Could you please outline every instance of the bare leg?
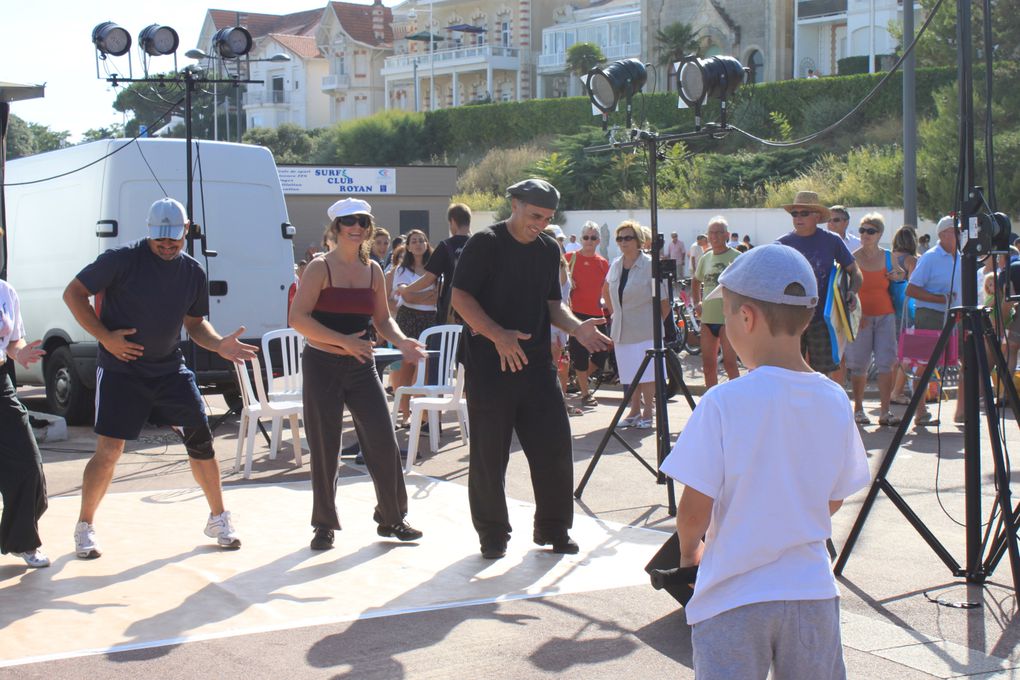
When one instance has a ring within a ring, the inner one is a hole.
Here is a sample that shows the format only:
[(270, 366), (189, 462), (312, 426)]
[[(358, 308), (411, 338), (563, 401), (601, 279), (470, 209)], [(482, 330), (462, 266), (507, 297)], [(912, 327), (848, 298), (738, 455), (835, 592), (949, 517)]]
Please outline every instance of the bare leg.
[[(407, 361), (403, 361), (399, 369), (391, 373), (392, 378), (391, 383), (395, 395), (397, 388), (401, 387), (411, 385), (416, 378), (417, 363), (412, 363)], [(401, 397), (399, 411), (405, 421), (409, 416), (409, 396), (405, 395)]]
[(727, 375), (730, 381), (739, 377), (739, 371), (736, 354), (726, 335), (725, 326), (720, 329), (720, 340), (722, 348), (723, 364)]
[(580, 371), (575, 368), (575, 376), (580, 392), (579, 394), (582, 400), (589, 396), (589, 371)]
[(897, 397), (902, 394), (905, 387), (907, 375), (901, 364), (897, 363), (893, 369), (895, 374), (891, 391), (892, 396)]
[(189, 457), (192, 472), (195, 479), (203, 491), (212, 514), (219, 515), (224, 511), (219, 464), (215, 458), (200, 460)]
[(641, 412), (641, 387), (639, 384), (633, 393), (630, 400), (630, 408), (627, 417), (630, 418), (636, 418), (640, 416)]
[[(889, 412), (891, 399), (892, 381), (892, 372), (883, 372), (878, 374), (877, 382), (880, 395), (881, 413), (883, 416)], [(856, 392), (857, 388), (855, 383), (854, 387), (855, 395), (855, 404), (856, 402)], [(856, 375), (851, 379), (856, 379)], [(863, 393), (863, 384), (861, 389)]]
[(704, 380), (706, 388), (714, 386), (718, 383), (718, 355), (720, 338), (716, 337), (706, 325), (702, 326), (701, 342), (703, 369)]
[(655, 382), (640, 384), (636, 394), (640, 394), (644, 402), (642, 418), (648, 420), (652, 419), (654, 410), (654, 398)]
[(81, 504), (79, 520), (92, 524), (98, 507), (106, 492), (112, 480), (116, 464), (123, 452), (125, 444), (124, 440), (98, 435), (97, 440), (96, 452), (87, 464), (83, 475)]
[[(867, 374), (857, 374), (856, 372), (851, 374), (851, 382), (854, 405), (855, 412), (864, 410), (862, 402), (867, 380)], [(887, 402), (882, 411), (882, 414), (886, 413), (887, 406)]]

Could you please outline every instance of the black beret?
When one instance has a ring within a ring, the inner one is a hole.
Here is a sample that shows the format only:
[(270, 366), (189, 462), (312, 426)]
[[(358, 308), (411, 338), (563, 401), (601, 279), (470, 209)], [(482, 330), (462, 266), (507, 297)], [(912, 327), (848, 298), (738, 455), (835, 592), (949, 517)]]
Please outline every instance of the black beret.
[(558, 205), (560, 194), (554, 186), (544, 180), (538, 179), (528, 179), (510, 186), (507, 190), (507, 196), (517, 198), (524, 202), (541, 208), (555, 210)]

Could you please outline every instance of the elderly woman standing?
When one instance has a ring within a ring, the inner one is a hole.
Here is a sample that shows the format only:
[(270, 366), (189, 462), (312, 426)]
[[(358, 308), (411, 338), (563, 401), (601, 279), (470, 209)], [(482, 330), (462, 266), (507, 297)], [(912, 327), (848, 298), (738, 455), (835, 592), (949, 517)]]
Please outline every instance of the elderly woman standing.
[(311, 458), (313, 551), (333, 548), (334, 531), (341, 529), (335, 502), (341, 423), (345, 404), (349, 407), (375, 489), (377, 501), (374, 515), (378, 535), (412, 542), (423, 535), (406, 522), (407, 499), (397, 442), (389, 418), (386, 397), (375, 366), (370, 330), (373, 326), (402, 353), (404, 361), (413, 364), (425, 356), (418, 342), (403, 335), (390, 315), (383, 272), (377, 262), (368, 259), (374, 228), (370, 205), (362, 200), (349, 198), (335, 202), (327, 212), (337, 244), (332, 251), (308, 264), (290, 311), (290, 324), (308, 340), (302, 357), (304, 420)]
[(0, 279), (0, 491), (3, 501), (3, 512), (0, 518), (0, 552), (22, 558), (32, 568), (48, 567), (51, 561), (40, 551), (41, 541), (38, 531), (38, 520), (48, 507), (45, 481), (40, 454), (30, 425), (28, 412), (18, 399), (5, 364), (7, 360), (13, 360), (25, 367), (39, 360), (45, 352), (39, 348), (40, 339), (26, 344), (18, 297), (15, 289)]
[[(649, 364), (641, 377), (637, 372), (647, 350), (653, 348), (653, 303), (654, 281), (652, 277), (651, 258), (641, 250), (645, 244), (644, 228), (634, 221), (626, 220), (616, 228), (616, 241), (622, 254), (611, 264), (604, 286), (603, 293), (612, 321), (611, 331), (620, 382), (625, 385), (637, 381), (639, 385), (632, 395), (629, 415), (619, 422), (623, 427), (652, 428), (653, 402), (655, 390), (653, 366)], [(661, 318), (666, 318), (669, 312), (668, 301), (661, 300)]]
[(873, 355), (878, 373), (878, 384), (880, 396), (880, 411), (879, 424), (883, 426), (897, 426), (901, 420), (889, 410), (892, 385), (892, 370), (896, 362), (897, 342), (896, 316), (889, 288), (890, 281), (902, 281), (905, 273), (893, 260), (891, 252), (878, 246), (884, 230), (884, 221), (879, 213), (869, 213), (862, 218), (859, 230), (862, 246), (853, 254), (863, 274), (863, 283), (859, 293), (862, 315), (858, 336), (846, 349), (846, 364), (850, 371), (856, 423), (864, 425), (871, 422), (863, 408), (862, 401), (867, 379), (868, 367)]

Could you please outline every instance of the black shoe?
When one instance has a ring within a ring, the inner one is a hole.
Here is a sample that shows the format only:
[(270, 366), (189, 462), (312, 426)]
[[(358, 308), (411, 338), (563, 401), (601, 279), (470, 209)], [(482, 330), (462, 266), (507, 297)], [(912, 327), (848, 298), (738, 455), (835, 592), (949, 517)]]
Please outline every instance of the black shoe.
[(507, 544), (507, 540), (505, 539), (498, 539), (482, 540), (480, 548), (483, 559), (493, 560), (503, 558), (506, 554)]
[(564, 554), (577, 554), (579, 551), (579, 545), (565, 532), (552, 537), (546, 537), (535, 531), (533, 538), (535, 543), (541, 546), (551, 545), (553, 553)]
[(414, 541), (422, 538), (423, 532), (412, 527), (404, 519), (400, 523), (393, 525), (387, 525), (379, 524), (377, 528), (378, 535), (384, 537), (394, 537), (401, 541)]
[(334, 531), (331, 529), (317, 528), (314, 531), (314, 536), (310, 544), (310, 549), (319, 551), (332, 549), (334, 545)]

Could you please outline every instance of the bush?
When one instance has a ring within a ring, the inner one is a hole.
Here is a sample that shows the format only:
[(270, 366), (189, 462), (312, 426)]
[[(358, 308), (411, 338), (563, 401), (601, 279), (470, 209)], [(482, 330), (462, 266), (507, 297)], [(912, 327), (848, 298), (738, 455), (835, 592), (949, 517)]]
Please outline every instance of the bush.
[(459, 176), (457, 186), (459, 192), (487, 192), (501, 195), (508, 186), (524, 178), (528, 171), (546, 155), (543, 150), (535, 146), (526, 145), (513, 148), (493, 148), (478, 162), (470, 167)]
[(467, 205), (474, 211), (498, 211), (507, 201), (503, 193), (492, 193), (481, 191), (471, 191), (455, 194), (452, 198), (452, 202), (457, 203), (463, 203)]
[(869, 70), (869, 56), (851, 56), (837, 60), (837, 73), (841, 76), (859, 74), (867, 74)]
[(352, 165), (406, 165), (429, 160), (442, 150), (436, 147), (426, 133), (426, 127), (423, 115), (390, 110), (368, 117), (338, 123), (322, 133), (315, 159), (318, 163)]
[(808, 189), (816, 191), (824, 204), (843, 204), (851, 206), (902, 206), (902, 172), (903, 158), (901, 149), (866, 146), (851, 150), (848, 154), (826, 154), (820, 157), (803, 173), (792, 179), (766, 185), (765, 207), (779, 207), (792, 201), (797, 191)]

